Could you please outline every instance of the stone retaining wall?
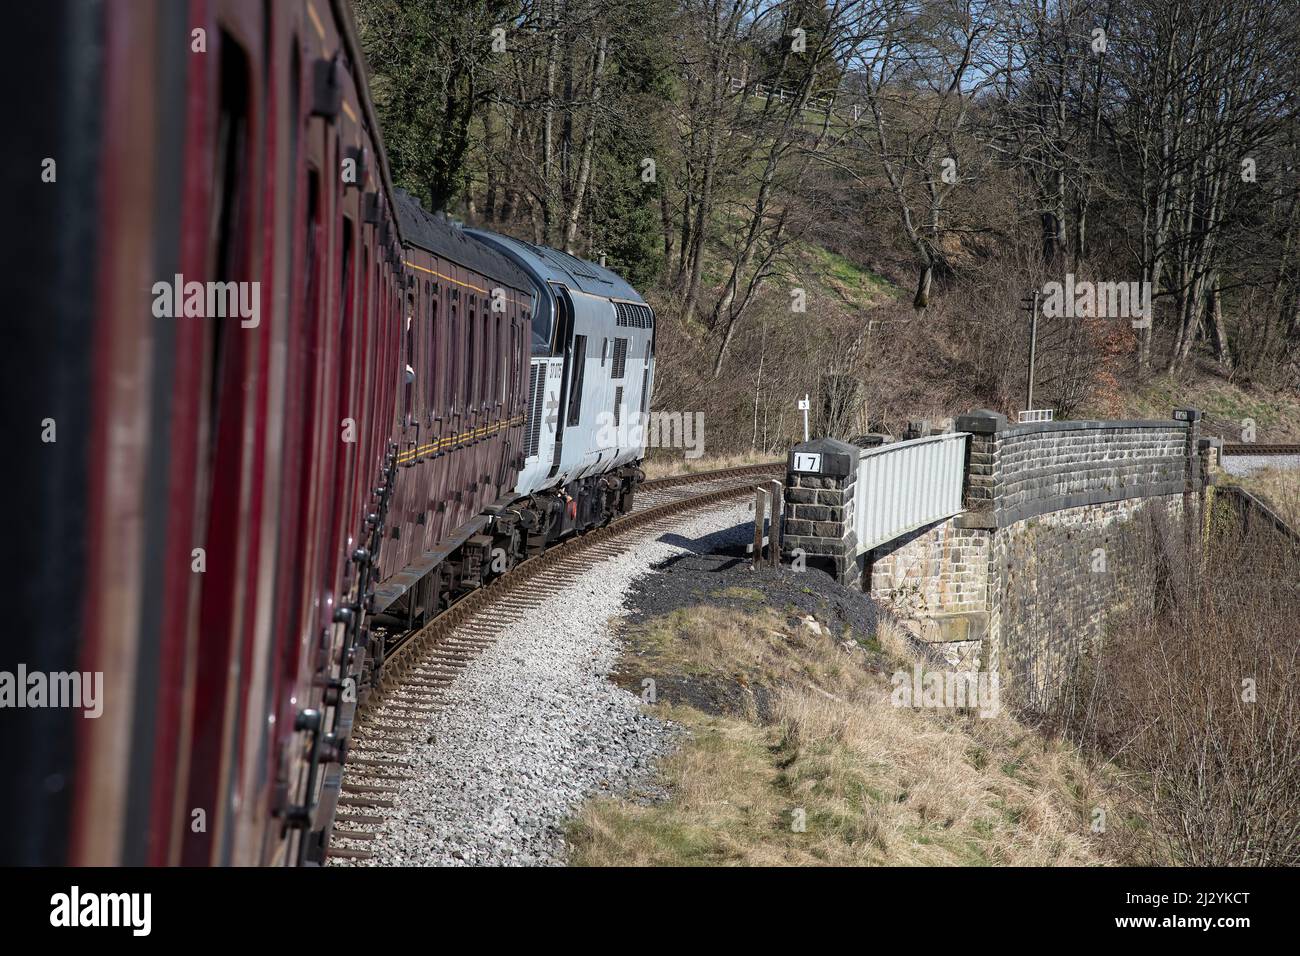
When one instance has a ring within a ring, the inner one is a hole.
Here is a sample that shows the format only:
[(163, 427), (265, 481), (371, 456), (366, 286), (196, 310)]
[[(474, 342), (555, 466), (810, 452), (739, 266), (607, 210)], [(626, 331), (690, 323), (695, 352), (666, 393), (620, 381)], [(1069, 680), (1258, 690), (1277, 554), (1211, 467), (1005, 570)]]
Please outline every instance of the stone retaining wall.
[(1197, 454), (1199, 413), (1183, 410), (1190, 420), (1053, 422), (1015, 425), (998, 413), (982, 411), (959, 417), (955, 427), (971, 433), (966, 494), (967, 515), (963, 523), (969, 527), (1005, 527), (1043, 513), (1128, 499), (1199, 491), (1201, 469), (1191, 465)]
[[(796, 447), (791, 454), (786, 493), (786, 556), (797, 550), (847, 583), (858, 584), (900, 616), (915, 621), (920, 638), (948, 648), (941, 652), (955, 665), (997, 669), (1008, 684), (1032, 704), (1048, 701), (1083, 648), (1103, 635), (1111, 614), (1154, 592), (1163, 561), (1177, 560), (1180, 547), (1194, 546), (1212, 447), (1199, 439), (1199, 412), (1179, 409), (1171, 420), (1013, 424), (997, 413), (981, 411), (957, 418), (954, 429), (969, 433), (964, 494), (965, 513), (915, 531), (857, 558), (852, 509), (857, 447), (824, 438)], [(822, 471), (816, 474), (794, 468), (804, 454), (821, 454)]]

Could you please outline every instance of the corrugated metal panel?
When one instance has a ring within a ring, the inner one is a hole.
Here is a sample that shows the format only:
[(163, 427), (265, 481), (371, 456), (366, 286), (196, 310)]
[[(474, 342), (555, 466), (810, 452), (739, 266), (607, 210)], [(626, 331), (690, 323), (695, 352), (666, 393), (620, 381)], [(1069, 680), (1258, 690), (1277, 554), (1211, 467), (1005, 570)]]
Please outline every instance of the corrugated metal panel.
[(860, 453), (855, 488), (855, 520), (859, 554), (880, 546), (900, 536), (961, 512), (967, 433), (957, 433), (894, 443), (864, 450)]

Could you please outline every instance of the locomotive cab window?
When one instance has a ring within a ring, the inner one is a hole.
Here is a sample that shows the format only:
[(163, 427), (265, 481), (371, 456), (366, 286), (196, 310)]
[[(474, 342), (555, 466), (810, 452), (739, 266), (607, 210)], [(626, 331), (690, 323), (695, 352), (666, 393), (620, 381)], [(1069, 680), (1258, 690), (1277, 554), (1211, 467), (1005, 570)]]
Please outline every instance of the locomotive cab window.
[(531, 334), (531, 356), (552, 356), (552, 341), (554, 322), (554, 314), (544, 296), (540, 295), (534, 315), (524, 317), (529, 323)]

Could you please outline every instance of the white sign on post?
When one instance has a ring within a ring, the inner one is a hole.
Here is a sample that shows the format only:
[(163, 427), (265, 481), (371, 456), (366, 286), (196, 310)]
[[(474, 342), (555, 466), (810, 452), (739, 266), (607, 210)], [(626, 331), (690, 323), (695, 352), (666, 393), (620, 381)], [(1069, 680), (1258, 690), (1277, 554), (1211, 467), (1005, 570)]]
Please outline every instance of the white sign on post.
[(821, 454), (817, 453), (795, 453), (794, 470), (802, 472), (820, 472), (821, 468)]

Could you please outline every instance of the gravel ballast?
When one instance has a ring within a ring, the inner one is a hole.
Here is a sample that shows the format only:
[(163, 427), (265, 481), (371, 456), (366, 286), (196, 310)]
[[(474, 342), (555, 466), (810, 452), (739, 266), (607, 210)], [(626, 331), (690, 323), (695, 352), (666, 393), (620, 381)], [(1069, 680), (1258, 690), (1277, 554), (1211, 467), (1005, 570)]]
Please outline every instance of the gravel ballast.
[(332, 860), (331, 865), (556, 865), (565, 862), (564, 820), (589, 796), (652, 790), (653, 762), (672, 749), (680, 730), (644, 711), (640, 697), (609, 682), (622, 648), (609, 622), (623, 611), (631, 583), (660, 561), (743, 539), (752, 532), (752, 511), (742, 504), (703, 510), (684, 519), (671, 533), (651, 537), (627, 553), (597, 562), (552, 596), (528, 611), (527, 620), (506, 627), (495, 643), (470, 662), (446, 691), (445, 704), (423, 721), (410, 721), (417, 742), (400, 744), (409, 767), (375, 840), (365, 843), (374, 856), (362, 861)]
[(1221, 460), (1223, 469), (1230, 475), (1247, 476), (1261, 469), (1294, 470), (1300, 469), (1300, 455), (1224, 455)]

